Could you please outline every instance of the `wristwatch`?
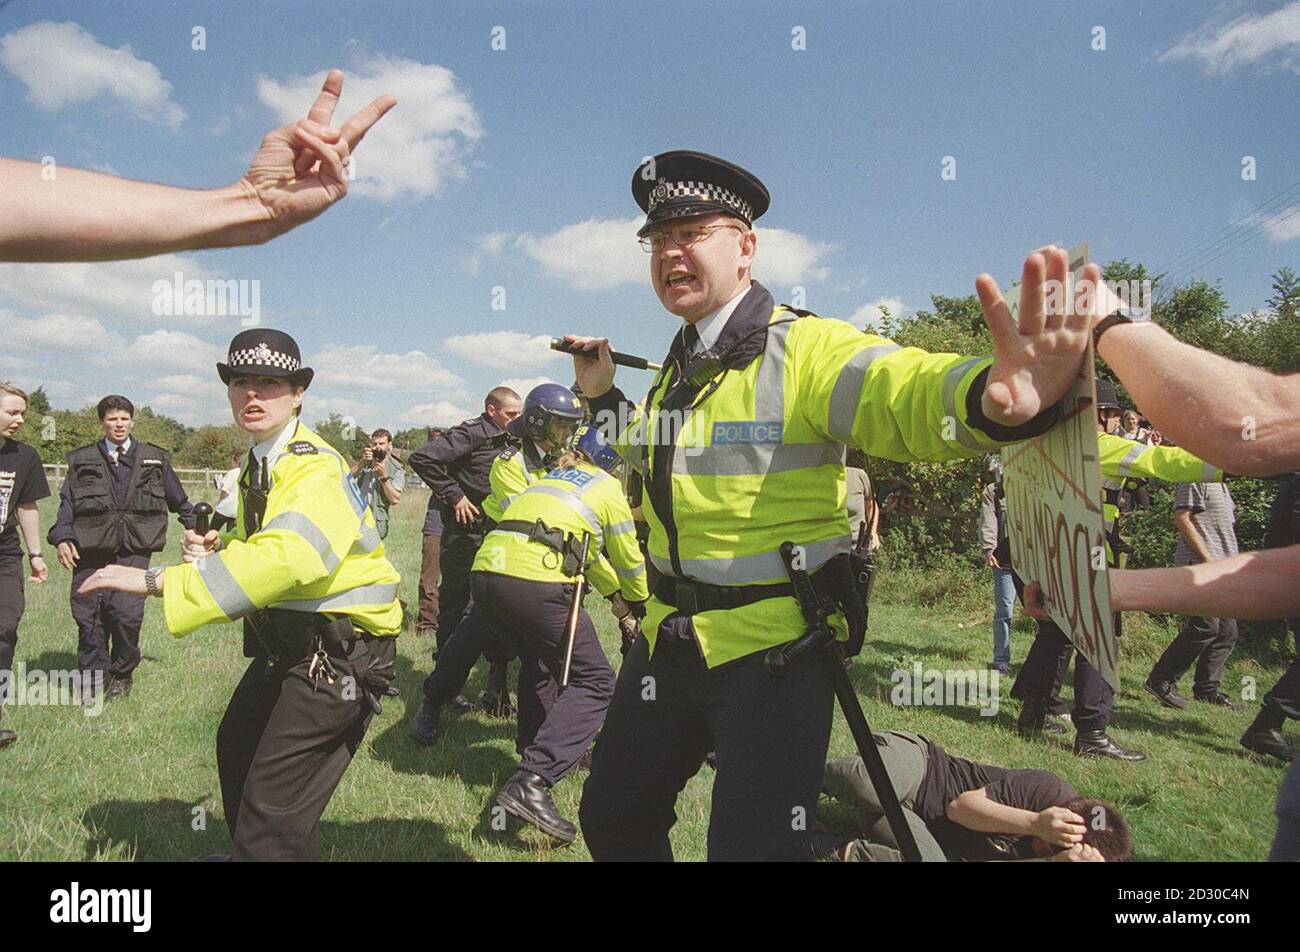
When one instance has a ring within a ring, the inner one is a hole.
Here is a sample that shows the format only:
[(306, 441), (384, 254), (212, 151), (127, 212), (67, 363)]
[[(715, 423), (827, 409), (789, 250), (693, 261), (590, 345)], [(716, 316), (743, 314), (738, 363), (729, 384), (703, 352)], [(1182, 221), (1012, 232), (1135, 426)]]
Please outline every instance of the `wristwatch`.
[(147, 594), (153, 596), (161, 596), (163, 593), (160, 579), (165, 571), (165, 566), (158, 566), (146, 570), (144, 578)]
[(29, 552), (28, 556), (29, 562), (35, 559), (39, 558), (44, 560), (43, 553), (39, 552), (31, 553)]

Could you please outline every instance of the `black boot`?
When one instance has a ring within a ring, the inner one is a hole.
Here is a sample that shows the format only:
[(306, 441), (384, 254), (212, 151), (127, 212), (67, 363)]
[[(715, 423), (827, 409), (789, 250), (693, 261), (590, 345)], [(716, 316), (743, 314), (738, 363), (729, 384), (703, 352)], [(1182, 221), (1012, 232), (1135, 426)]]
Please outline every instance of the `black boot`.
[(480, 705), (486, 713), (494, 717), (509, 718), (515, 715), (515, 709), (511, 702), (508, 681), (508, 662), (491, 662), (488, 677), (488, 685), (480, 699)]
[(571, 843), (576, 839), (577, 831), (575, 825), (562, 817), (552, 801), (547, 783), (538, 775), (522, 769), (516, 772), (496, 796), (496, 802), (510, 814), (535, 826), (560, 842)]
[(1037, 704), (1026, 702), (1023, 706), (1016, 723), (1016, 732), (1021, 736), (1027, 739), (1037, 739), (1044, 733), (1055, 735), (1062, 735), (1067, 732), (1056, 717), (1049, 718), (1046, 710)]
[(1175, 709), (1184, 710), (1188, 708), (1188, 701), (1178, 693), (1176, 682), (1165, 680), (1156, 680), (1154, 674), (1145, 681), (1144, 686), (1147, 691), (1159, 700), (1162, 705)]
[(1075, 755), (1083, 757), (1106, 757), (1133, 762), (1146, 760), (1146, 755), (1139, 751), (1124, 748), (1115, 743), (1103, 730), (1080, 731), (1076, 735), (1073, 751)]
[(7, 728), (0, 728), (0, 748), (6, 747), (12, 744), (16, 741), (18, 736), (16, 732)]
[(426, 699), (421, 704), (412, 722), (411, 733), (414, 740), (424, 746), (431, 746), (435, 741), (439, 723), (440, 709)]
[(1239, 739), (1242, 746), (1256, 753), (1273, 756), (1290, 763), (1294, 760), (1297, 750), (1283, 735), (1279, 724), (1275, 724), (1272, 718), (1266, 718), (1265, 714), (1270, 713), (1265, 709)]

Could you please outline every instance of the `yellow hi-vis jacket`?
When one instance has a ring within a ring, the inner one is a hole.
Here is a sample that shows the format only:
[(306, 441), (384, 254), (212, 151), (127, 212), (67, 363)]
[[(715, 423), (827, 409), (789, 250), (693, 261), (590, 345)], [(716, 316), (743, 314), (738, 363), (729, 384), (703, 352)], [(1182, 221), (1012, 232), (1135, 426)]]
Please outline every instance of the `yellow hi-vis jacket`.
[(1153, 478), (1168, 482), (1221, 482), (1224, 478), (1224, 471), (1178, 447), (1148, 445), (1099, 430), (1098, 435), (1100, 468), (1103, 476), (1103, 518), (1108, 539), (1116, 527), (1119, 516), (1117, 501), (1125, 480), (1134, 477)]
[(494, 460), (489, 472), (490, 496), (484, 500), (482, 508), (485, 515), (495, 523), (499, 523), (504, 517), (504, 512), (519, 494), (547, 473), (549, 468), (545, 463), (543, 457), (529, 438), (524, 436), (522, 446), (507, 446)]
[[(588, 582), (606, 597), (619, 590), (627, 601), (645, 601), (648, 597), (646, 568), (637, 540), (629, 506), (619, 481), (592, 464), (582, 461), (569, 468), (553, 470), (521, 492), (506, 510), (504, 520), (531, 523), (540, 518), (546, 526), (579, 536), (585, 531), (592, 534), (589, 550)], [(529, 541), (527, 534), (498, 528), (487, 534), (473, 564), (473, 570), (538, 581), (569, 582), (573, 579), (563, 573), (561, 556), (542, 543)], [(608, 554), (608, 562), (600, 553), (603, 545)]]
[(402, 611), (396, 596), (400, 577), (385, 555), (371, 512), (357, 491), (346, 461), (318, 435), (298, 422), (295, 434), (270, 470), (271, 483), (261, 530), (247, 538), (244, 530), (242, 492), (235, 531), (223, 534), (220, 551), (196, 562), (168, 567), (164, 576), (163, 604), (167, 628), (177, 636), (185, 635), (204, 624), (234, 620), (262, 607), (350, 616), (355, 626), (374, 635), (396, 635), (402, 628)]
[[(642, 407), (634, 407), (617, 388), (590, 400), (593, 417), (628, 462), (644, 474), (643, 511), (651, 529), (647, 547), (653, 564), (663, 574), (724, 587), (788, 582), (779, 549), (786, 540), (803, 546), (810, 573), (852, 546), (846, 512), (845, 443), (896, 461), (947, 460), (982, 454), (1047, 430), (1060, 416), (1055, 406), (1019, 428), (1002, 427), (984, 417), (980, 402), (991, 359), (907, 349), (842, 321), (823, 319), (775, 306), (767, 291), (755, 283), (733, 312), (712, 351), (725, 359), (727, 370), (683, 409), (671, 392), (685, 354), (680, 333)], [(795, 598), (778, 596), (732, 610), (706, 611), (693, 615), (693, 627), (705, 662), (712, 667), (788, 641), (804, 632), (804, 623)], [(675, 608), (652, 597), (643, 628), (652, 645), (661, 622)], [(843, 618), (834, 618), (843, 636)]]

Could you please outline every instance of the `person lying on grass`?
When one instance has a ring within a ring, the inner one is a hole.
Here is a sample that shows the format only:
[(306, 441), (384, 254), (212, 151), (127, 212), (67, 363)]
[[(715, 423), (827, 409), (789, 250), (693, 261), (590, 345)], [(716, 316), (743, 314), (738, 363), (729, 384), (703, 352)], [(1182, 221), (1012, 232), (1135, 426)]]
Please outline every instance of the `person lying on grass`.
[[(1069, 784), (1047, 770), (1006, 768), (978, 763), (950, 754), (921, 734), (903, 731), (885, 731), (873, 735), (924, 861), (976, 861), (1039, 860), (1070, 862), (1127, 860), (1132, 854), (1132, 836), (1127, 822), (1111, 803), (1081, 795)], [(854, 756), (828, 762), (822, 792), (855, 808), (864, 837), (851, 840), (834, 851), (836, 858), (846, 861), (901, 861), (902, 856), (861, 757)]]

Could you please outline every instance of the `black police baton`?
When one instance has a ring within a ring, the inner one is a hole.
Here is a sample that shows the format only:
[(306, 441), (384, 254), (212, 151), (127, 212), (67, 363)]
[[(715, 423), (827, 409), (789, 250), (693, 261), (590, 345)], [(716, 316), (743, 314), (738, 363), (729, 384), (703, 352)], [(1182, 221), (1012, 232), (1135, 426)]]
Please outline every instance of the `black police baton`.
[(807, 628), (804, 635), (793, 641), (770, 650), (765, 657), (765, 664), (771, 674), (779, 676), (801, 657), (815, 651), (820, 654), (831, 678), (840, 707), (884, 811), (885, 816), (905, 861), (921, 862), (920, 853), (880, 754), (860, 703), (851, 683), (833, 630), (827, 621), (806, 570), (794, 565), (798, 546), (786, 541), (780, 548), (780, 554), (794, 588)]
[(591, 538), (591, 533), (584, 532), (580, 558), (580, 569), (575, 583), (573, 599), (569, 609), (565, 636), (562, 674), (559, 685), (559, 691), (563, 692), (569, 685), (571, 665), (576, 639), (576, 630), (580, 613), (586, 580), (587, 560)]
[[(658, 371), (662, 369), (662, 365), (650, 362), (645, 358), (614, 351), (610, 353), (614, 364), (635, 369)], [(596, 359), (596, 353), (589, 352), (576, 345), (568, 343), (560, 338), (551, 338), (550, 348), (560, 352), (590, 359)]]

